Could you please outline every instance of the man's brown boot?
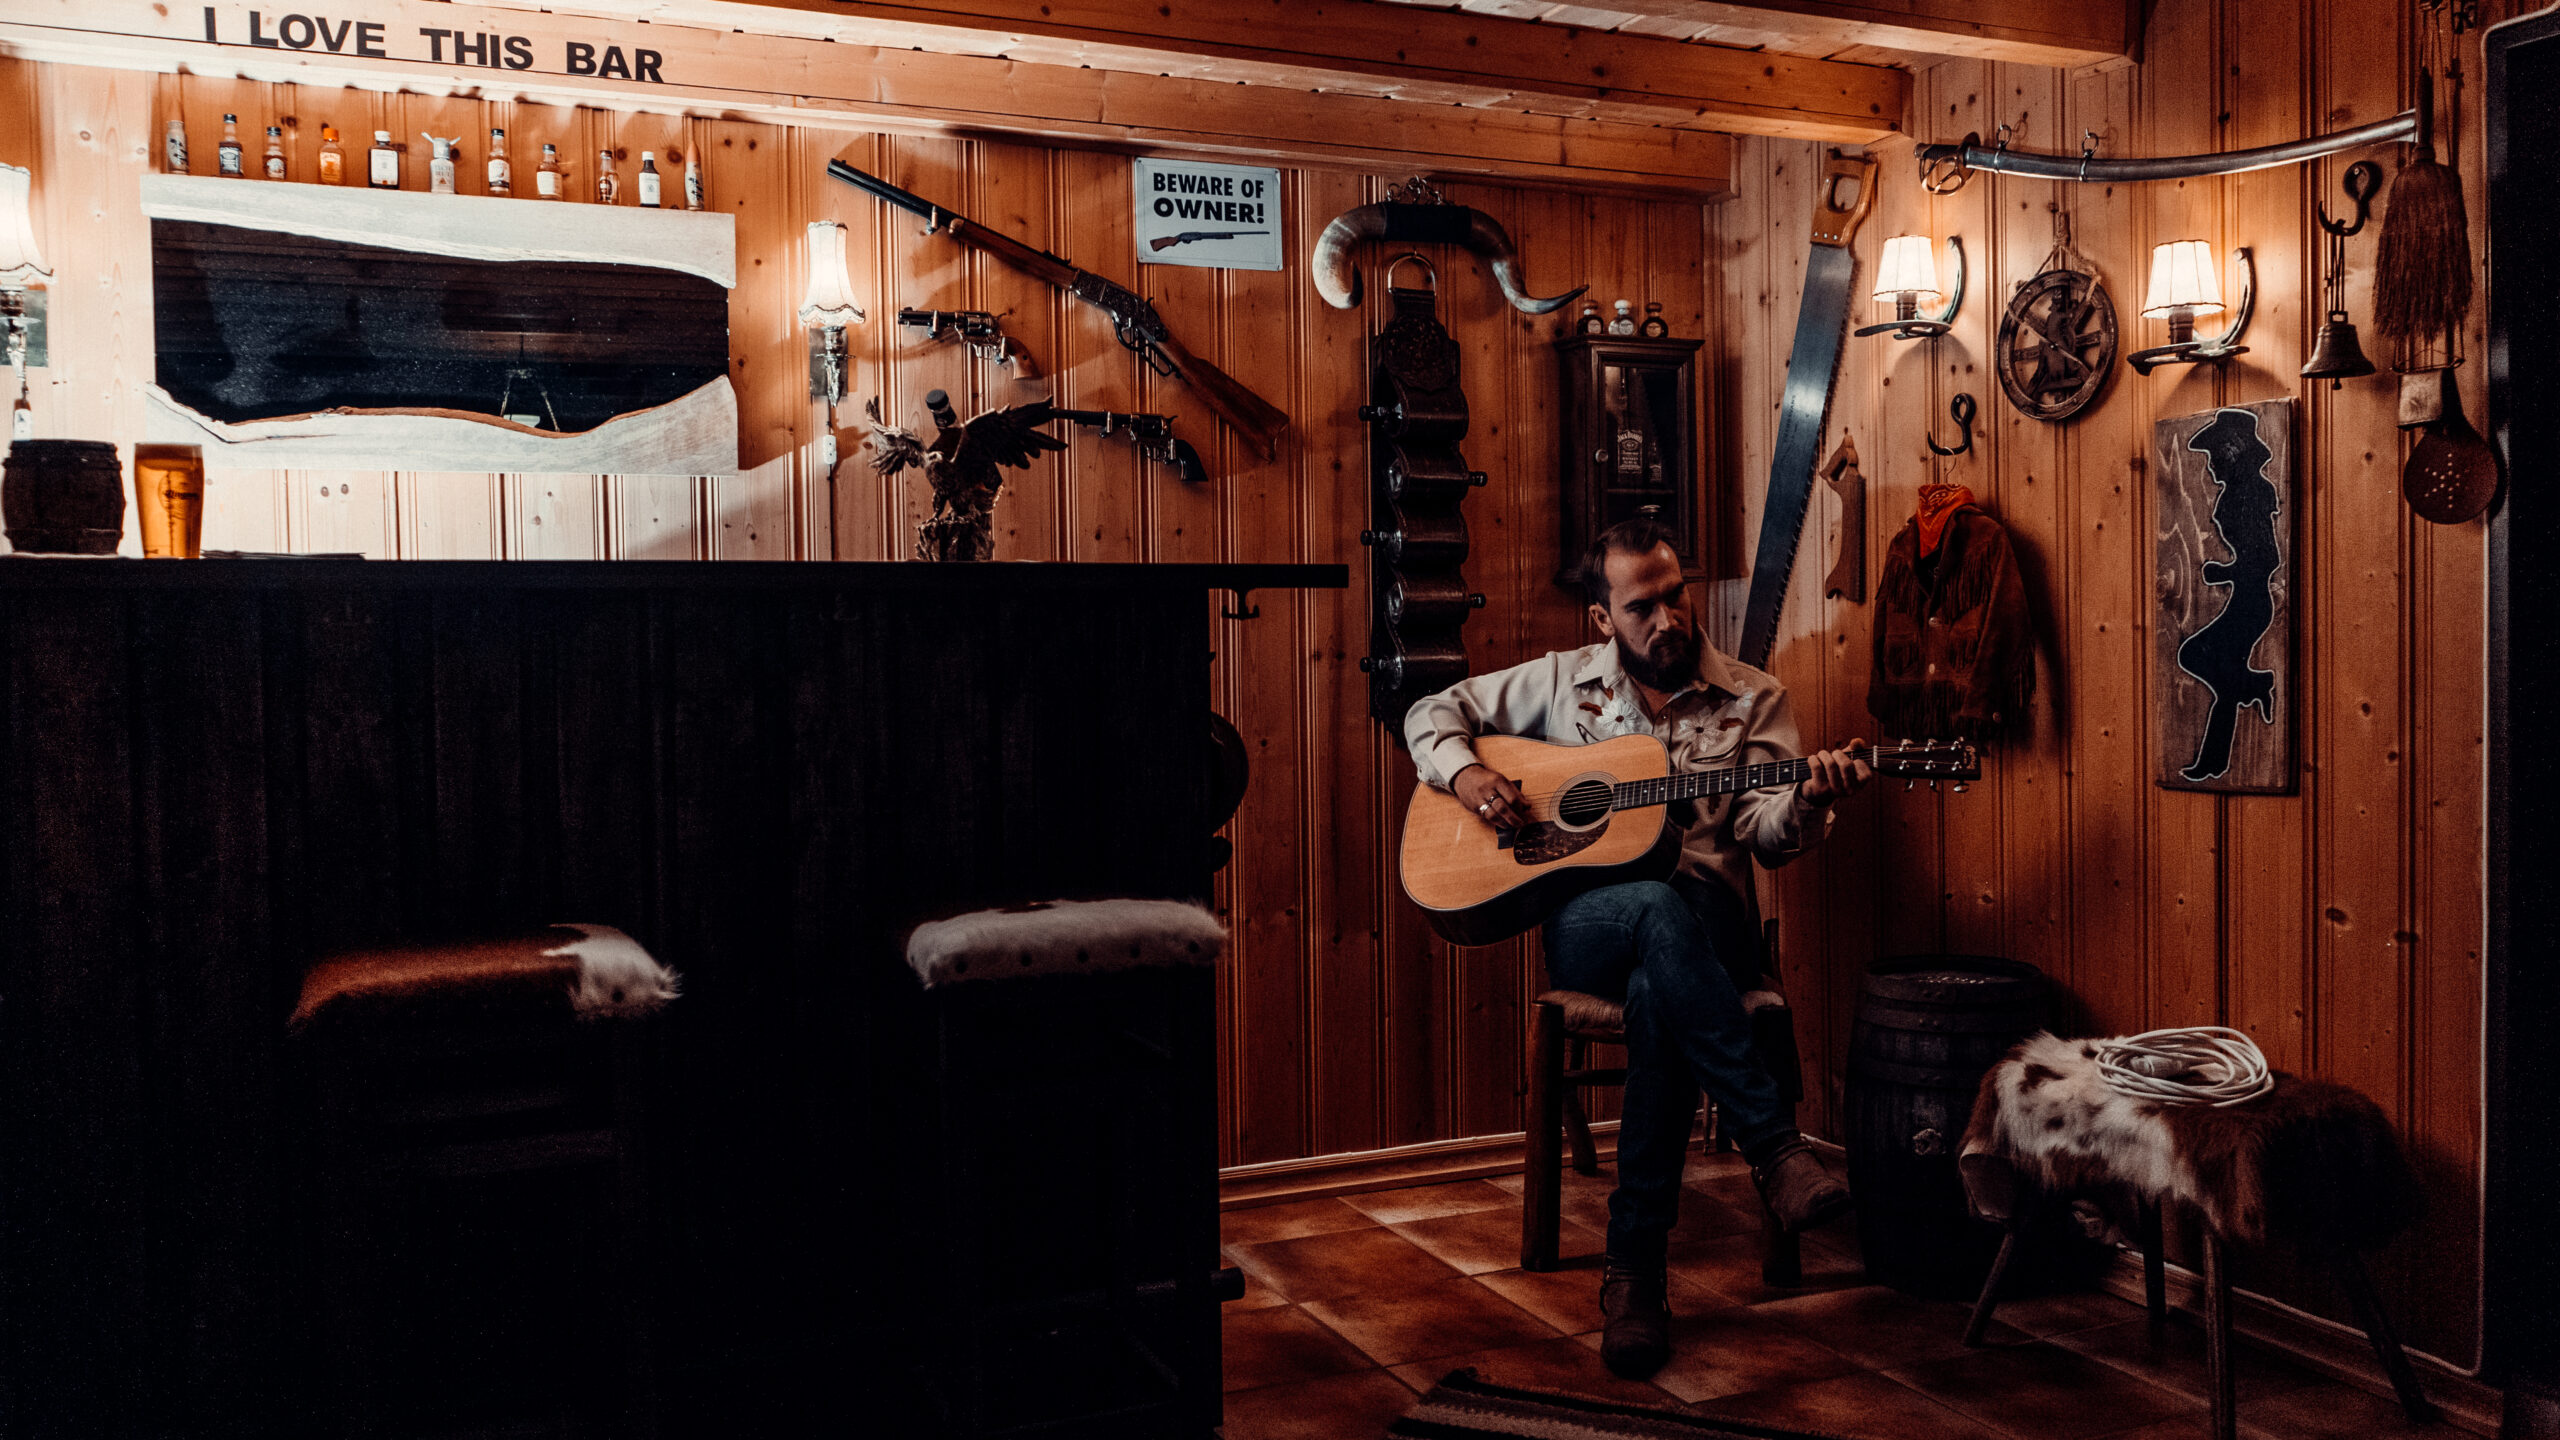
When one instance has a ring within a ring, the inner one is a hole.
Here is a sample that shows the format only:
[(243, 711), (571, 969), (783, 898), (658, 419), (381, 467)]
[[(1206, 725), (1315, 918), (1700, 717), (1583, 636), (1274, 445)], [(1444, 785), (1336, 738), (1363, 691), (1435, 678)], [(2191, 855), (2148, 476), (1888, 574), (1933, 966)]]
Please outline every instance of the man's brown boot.
[(1848, 1211), (1853, 1202), (1847, 1187), (1830, 1175), (1809, 1145), (1798, 1138), (1785, 1144), (1761, 1166), (1754, 1167), (1753, 1176), (1765, 1203), (1787, 1233), (1792, 1234), (1820, 1226)]
[(1609, 1371), (1622, 1378), (1646, 1379), (1661, 1368), (1669, 1356), (1666, 1281), (1663, 1266), (1638, 1267), (1606, 1262), (1601, 1297), (1604, 1325), (1601, 1355)]

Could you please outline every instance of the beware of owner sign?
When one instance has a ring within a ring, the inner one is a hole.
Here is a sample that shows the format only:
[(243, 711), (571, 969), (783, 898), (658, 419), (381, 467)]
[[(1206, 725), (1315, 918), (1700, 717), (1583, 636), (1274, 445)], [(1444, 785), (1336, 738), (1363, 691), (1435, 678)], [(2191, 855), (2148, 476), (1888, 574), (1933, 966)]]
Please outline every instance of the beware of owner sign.
[(1279, 180), (1278, 169), (1139, 157), (1133, 161), (1138, 251), (1142, 263), (1276, 271), (1282, 268)]

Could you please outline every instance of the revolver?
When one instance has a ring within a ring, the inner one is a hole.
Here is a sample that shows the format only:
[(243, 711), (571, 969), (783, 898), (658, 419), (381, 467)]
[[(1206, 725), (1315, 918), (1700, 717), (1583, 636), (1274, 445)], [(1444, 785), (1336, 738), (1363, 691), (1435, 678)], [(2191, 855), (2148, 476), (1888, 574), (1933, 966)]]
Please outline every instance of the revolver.
[(1055, 409), (1052, 418), (1094, 427), (1106, 436), (1123, 430), (1144, 456), (1174, 465), (1181, 480), (1195, 484), (1207, 481), (1206, 469), (1196, 449), (1187, 441), (1172, 435), (1174, 417), (1158, 414), (1083, 410)]
[(923, 310), (910, 307), (899, 310), (899, 325), (924, 331), (928, 340), (957, 339), (968, 346), (974, 355), (1000, 364), (1011, 364), (1018, 379), (1034, 378), (1038, 372), (1032, 360), (1001, 328), (998, 317), (989, 312), (965, 310)]

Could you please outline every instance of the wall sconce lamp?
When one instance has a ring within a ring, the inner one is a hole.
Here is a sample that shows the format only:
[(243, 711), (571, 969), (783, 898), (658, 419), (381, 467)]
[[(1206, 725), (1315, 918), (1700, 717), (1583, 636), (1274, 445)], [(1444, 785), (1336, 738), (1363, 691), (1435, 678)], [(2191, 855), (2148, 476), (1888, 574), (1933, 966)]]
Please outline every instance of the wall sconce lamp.
[(25, 291), (51, 274), (42, 264), (30, 214), (31, 172), (23, 167), (0, 164), (0, 320), (6, 323), (8, 360), (17, 385), (12, 425), (13, 438), (30, 438), (33, 429), (26, 374), (28, 347)]
[(1951, 280), (1944, 307), (1927, 316), (1920, 315), (1920, 305), (1937, 301), (1942, 293), (1929, 239), (1921, 234), (1889, 237), (1882, 252), (1874, 299), (1895, 305), (1895, 319), (1855, 330), (1858, 337), (1890, 331), (1895, 339), (1908, 340), (1932, 337), (1946, 333), (1964, 297), (1966, 273), (1960, 238), (1950, 237), (1946, 243)]
[(2234, 250), (2241, 294), (2232, 325), (2216, 339), (2198, 340), (2194, 332), (2195, 318), (2224, 310), (2212, 246), (2201, 240), (2179, 240), (2155, 246), (2148, 292), (2142, 315), (2168, 321), (2170, 344), (2137, 351), (2126, 358), (2137, 374), (2146, 375), (2160, 365), (2226, 361), (2248, 349), (2237, 343), (2245, 332), (2254, 310), (2254, 272), (2248, 247)]
[(815, 221), (807, 226), (808, 289), (796, 316), (810, 332), (811, 398), (823, 399), (831, 408), (845, 397), (848, 366), (845, 326), (865, 321), (866, 312), (855, 301), (847, 268), (845, 226), (833, 221)]

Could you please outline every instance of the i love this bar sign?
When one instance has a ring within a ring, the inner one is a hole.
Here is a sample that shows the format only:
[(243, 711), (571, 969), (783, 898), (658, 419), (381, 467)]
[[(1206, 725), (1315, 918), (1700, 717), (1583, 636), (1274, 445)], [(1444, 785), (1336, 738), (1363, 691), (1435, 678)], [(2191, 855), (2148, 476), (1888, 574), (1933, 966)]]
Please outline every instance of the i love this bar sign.
[[(620, 43), (618, 37), (600, 33), (583, 39), (368, 19), (353, 15), (209, 5), (202, 7), (203, 39), (210, 44), (268, 50), (415, 62), (664, 84), (666, 61), (661, 50)], [(457, 16), (491, 16), (505, 12), (457, 10)]]

